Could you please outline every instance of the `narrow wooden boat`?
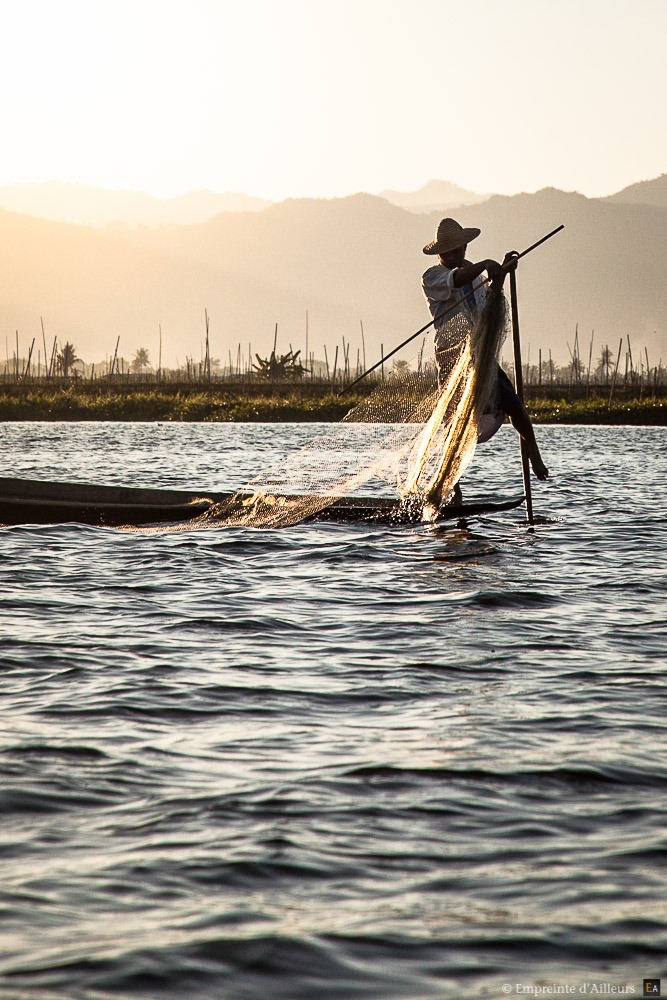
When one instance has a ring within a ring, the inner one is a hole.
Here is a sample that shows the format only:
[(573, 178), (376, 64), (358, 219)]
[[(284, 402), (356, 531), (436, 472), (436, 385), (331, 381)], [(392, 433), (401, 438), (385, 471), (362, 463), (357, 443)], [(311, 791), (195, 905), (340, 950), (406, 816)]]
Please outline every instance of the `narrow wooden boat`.
[[(204, 490), (174, 490), (44, 481), (0, 477), (0, 525), (78, 523), (107, 527), (132, 526), (189, 521), (214, 511), (215, 505), (229, 503), (234, 493)], [(327, 521), (393, 523), (409, 522), (411, 518), (397, 510), (398, 501), (390, 498), (346, 497), (336, 500), (309, 520)], [(458, 519), (482, 514), (509, 510), (520, 505), (525, 498), (520, 497), (501, 502), (470, 504), (442, 509), (440, 519)]]

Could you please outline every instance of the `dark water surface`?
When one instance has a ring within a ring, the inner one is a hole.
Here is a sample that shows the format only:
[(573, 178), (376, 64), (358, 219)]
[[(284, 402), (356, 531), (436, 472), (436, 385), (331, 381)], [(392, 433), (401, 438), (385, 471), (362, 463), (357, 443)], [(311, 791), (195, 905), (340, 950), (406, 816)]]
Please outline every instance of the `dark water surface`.
[[(0, 531), (2, 710), (0, 745), (0, 996), (13, 998), (290, 999), (503, 997), (529, 985), (610, 985), (640, 995), (642, 978), (667, 974), (667, 766), (664, 755), (667, 592), (665, 494), (667, 428), (549, 427), (538, 429), (553, 481), (535, 486), (535, 508), (549, 520), (527, 534), (520, 511), (476, 520), (467, 528), (308, 525), (274, 531), (220, 528), (177, 533), (137, 534), (72, 525), (11, 527)], [(230, 489), (312, 435), (313, 425), (10, 424), (2, 427), (2, 474), (138, 485)], [(479, 452), (466, 481), (466, 497), (512, 496), (519, 490), (516, 437), (507, 427)]]

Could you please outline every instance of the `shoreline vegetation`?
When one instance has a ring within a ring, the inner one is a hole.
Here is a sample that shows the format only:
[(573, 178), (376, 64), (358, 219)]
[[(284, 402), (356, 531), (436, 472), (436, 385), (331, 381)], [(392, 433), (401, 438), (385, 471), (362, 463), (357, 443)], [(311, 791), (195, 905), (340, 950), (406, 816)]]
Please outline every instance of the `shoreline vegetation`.
[[(341, 399), (327, 382), (285, 383), (250, 381), (206, 384), (189, 382), (91, 383), (80, 380), (59, 380), (55, 382), (0, 384), (0, 421), (111, 421), (204, 422), (337, 422), (378, 384), (369, 380)], [(636, 387), (618, 387), (611, 397), (608, 389), (559, 386), (547, 387), (527, 386), (526, 404), (534, 423), (667, 425), (667, 393), (662, 386), (655, 393), (638, 391)]]

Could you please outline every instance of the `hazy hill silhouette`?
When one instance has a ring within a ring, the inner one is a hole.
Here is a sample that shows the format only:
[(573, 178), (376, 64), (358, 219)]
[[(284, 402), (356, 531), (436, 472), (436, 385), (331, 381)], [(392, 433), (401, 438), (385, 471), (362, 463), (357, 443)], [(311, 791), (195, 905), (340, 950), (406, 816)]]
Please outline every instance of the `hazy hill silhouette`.
[[(193, 191), (171, 198), (156, 198), (145, 193), (129, 190), (110, 190), (79, 183), (49, 181), (0, 186), (0, 208), (51, 220), (97, 226), (133, 226), (188, 225), (207, 221), (223, 211), (234, 212), (259, 211), (271, 205), (272, 201), (241, 193), (216, 193), (206, 190)], [(419, 213), (443, 207), (476, 203), (488, 197), (468, 191), (446, 181), (430, 180), (421, 189), (412, 192), (384, 191), (379, 195), (394, 204)]]
[(652, 205), (658, 207), (667, 208), (667, 174), (663, 174), (657, 178), (633, 184), (608, 197), (607, 201), (636, 204)]
[[(324, 342), (333, 350), (343, 335), (352, 346), (351, 358), (356, 361), (360, 317), (364, 322), (368, 362), (376, 358), (382, 341), (387, 349), (429, 320), (420, 287), (420, 274), (431, 261), (420, 250), (432, 237), (442, 212), (419, 215), (400, 208), (379, 197), (363, 194), (334, 200), (292, 199), (255, 213), (224, 213), (203, 224), (113, 233), (0, 212), (0, 258), (3, 275), (0, 320), (10, 339), (18, 326), (23, 344), (40, 333), (39, 316), (44, 315), (48, 336), (74, 341), (80, 356), (93, 361), (112, 351), (118, 334), (126, 358), (139, 346), (148, 347), (155, 360), (158, 324), (163, 324), (165, 361), (200, 355), (205, 306), (211, 315), (211, 350), (224, 361), (239, 342), (263, 353), (271, 350), (274, 322), (279, 322), (279, 345), (303, 347), (305, 310), (309, 310), (311, 348), (321, 357)], [(484, 232), (469, 248), (473, 260), (525, 247), (562, 222), (567, 229), (521, 262), (518, 276), (523, 352), (536, 362), (538, 349), (564, 363), (578, 322), (584, 355), (591, 330), (595, 328), (595, 357), (606, 342), (616, 351), (620, 337), (630, 333), (635, 354), (646, 343), (652, 365), (667, 352), (663, 323), (667, 296), (660, 273), (667, 248), (666, 210), (593, 199), (548, 188), (535, 194), (491, 198), (481, 204), (459, 208), (455, 214), (463, 225), (479, 225)]]
[(411, 211), (422, 213), (433, 211), (443, 211), (450, 208), (462, 205), (476, 204), (487, 199), (490, 195), (481, 195), (465, 189), (447, 181), (431, 179), (421, 189), (411, 192), (401, 192), (393, 190), (382, 191), (379, 196), (384, 198), (393, 204)]
[(215, 193), (205, 190), (193, 191), (176, 197), (163, 199), (154, 197), (145, 193), (128, 190), (108, 190), (83, 184), (49, 181), (41, 183), (12, 184), (0, 188), (0, 207), (50, 220), (101, 226), (117, 223), (132, 225), (190, 224), (204, 221), (223, 211), (258, 211), (268, 206), (272, 202), (242, 193)]

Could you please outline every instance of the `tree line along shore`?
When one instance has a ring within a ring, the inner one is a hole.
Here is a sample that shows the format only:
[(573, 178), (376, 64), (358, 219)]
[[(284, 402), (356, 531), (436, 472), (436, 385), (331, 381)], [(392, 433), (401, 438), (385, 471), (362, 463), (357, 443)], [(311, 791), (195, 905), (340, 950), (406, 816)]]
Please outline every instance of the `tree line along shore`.
[[(237, 382), (150, 382), (64, 380), (0, 383), (0, 421), (146, 421), (237, 422), (331, 422), (340, 420), (375, 388), (378, 383), (369, 380), (340, 398), (329, 382), (275, 382), (254, 380)], [(661, 386), (652, 391), (636, 386), (530, 386), (526, 386), (526, 404), (533, 420), (538, 423), (667, 425), (667, 391)]]

